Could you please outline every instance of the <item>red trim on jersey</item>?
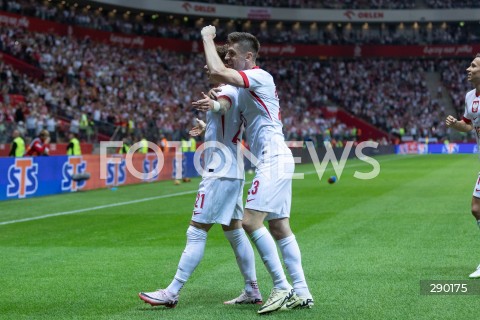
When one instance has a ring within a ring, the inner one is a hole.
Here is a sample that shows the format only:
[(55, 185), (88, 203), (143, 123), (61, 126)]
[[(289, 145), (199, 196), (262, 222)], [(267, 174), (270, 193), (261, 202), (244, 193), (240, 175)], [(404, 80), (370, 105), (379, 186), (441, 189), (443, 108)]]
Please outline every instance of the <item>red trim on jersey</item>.
[(255, 66), (251, 69), (260, 69), (260, 67), (259, 66)]
[(238, 72), (243, 79), (244, 83), (244, 88), (249, 88), (249, 82), (248, 78), (244, 72), (242, 71), (238, 71)]
[(231, 101), (230, 97), (229, 97), (226, 95), (220, 95), (222, 96), (218, 96), (217, 99), (218, 100), (221, 98), (227, 99), (229, 101), (230, 105), (232, 105), (232, 101)]
[(465, 117), (462, 118), (462, 119), (465, 123), (470, 124), (473, 122), (469, 119)]
[[(243, 122), (244, 121), (240, 122), (240, 126), (239, 126), (238, 130), (234, 136), (232, 140), (232, 143), (236, 145), (238, 142), (239, 140), (240, 142), (239, 135), (240, 135), (243, 123)], [(480, 180), (480, 177), (479, 178)]]
[(249, 91), (254, 98), (261, 104), (266, 111), (271, 120), (273, 120), (267, 107), (265, 104), (257, 94), (253, 91)]
[(221, 117), (222, 127), (222, 134), (224, 138), (225, 136), (225, 127), (224, 123), (225, 121), (225, 117), (222, 113)]

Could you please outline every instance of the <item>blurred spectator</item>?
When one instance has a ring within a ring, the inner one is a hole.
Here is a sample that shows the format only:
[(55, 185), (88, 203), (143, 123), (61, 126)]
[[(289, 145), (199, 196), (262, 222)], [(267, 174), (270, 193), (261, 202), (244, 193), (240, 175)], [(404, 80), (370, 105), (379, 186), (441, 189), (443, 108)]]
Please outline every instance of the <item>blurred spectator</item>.
[(25, 142), (23, 139), (19, 130), (13, 130), (12, 136), (13, 140), (12, 140), (10, 149), (9, 156), (14, 157), (23, 157), (25, 153)]
[(57, 141), (57, 121), (52, 115), (48, 114), (46, 118), (46, 122), (45, 124), (46, 128), (49, 133), (51, 140), (52, 143), (56, 143)]
[(67, 146), (67, 150), (66, 154), (68, 155), (72, 155), (77, 156), (82, 154), (81, 150), (81, 146), (76, 134), (70, 132), (68, 136), (69, 138), (69, 143)]
[(48, 156), (49, 154), (49, 147), (50, 139), (49, 134), (47, 130), (42, 130), (38, 136), (38, 137), (33, 140), (30, 145), (25, 155), (28, 156)]

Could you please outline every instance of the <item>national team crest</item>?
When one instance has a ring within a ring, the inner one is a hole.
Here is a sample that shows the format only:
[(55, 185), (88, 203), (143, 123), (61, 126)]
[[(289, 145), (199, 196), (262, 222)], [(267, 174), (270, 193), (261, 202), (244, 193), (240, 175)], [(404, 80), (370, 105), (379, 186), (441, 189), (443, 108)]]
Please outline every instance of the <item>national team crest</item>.
[(34, 163), (32, 158), (17, 158), (14, 163), (8, 169), (8, 179), (9, 183), (7, 187), (7, 197), (13, 197), (24, 198), (35, 193), (38, 187), (37, 172), (38, 174), (38, 164)]
[(472, 107), (472, 113), (476, 113), (478, 112), (479, 104), (479, 100), (475, 100), (474, 102), (473, 100)]

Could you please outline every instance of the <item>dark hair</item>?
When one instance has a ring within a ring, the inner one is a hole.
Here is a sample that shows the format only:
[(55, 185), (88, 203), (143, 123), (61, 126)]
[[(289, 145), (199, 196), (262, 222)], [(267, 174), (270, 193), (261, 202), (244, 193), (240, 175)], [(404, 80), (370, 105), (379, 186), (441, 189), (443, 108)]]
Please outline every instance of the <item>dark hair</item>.
[(255, 60), (260, 49), (260, 44), (257, 38), (251, 34), (250, 33), (242, 32), (233, 32), (228, 35), (228, 43), (232, 45), (238, 43), (239, 45), (240, 50), (244, 53), (249, 52), (249, 51), (253, 53), (253, 59)]
[(225, 58), (228, 50), (228, 46), (226, 44), (224, 45), (216, 45), (216, 49), (217, 53), (221, 59), (223, 63), (226, 63)]

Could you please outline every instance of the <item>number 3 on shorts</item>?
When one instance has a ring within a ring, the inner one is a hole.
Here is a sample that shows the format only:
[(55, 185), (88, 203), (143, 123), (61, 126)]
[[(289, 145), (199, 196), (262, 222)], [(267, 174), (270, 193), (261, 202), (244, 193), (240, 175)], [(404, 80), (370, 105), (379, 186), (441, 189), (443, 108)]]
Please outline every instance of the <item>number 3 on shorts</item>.
[(260, 182), (258, 180), (254, 180), (250, 189), (248, 192), (248, 195), (255, 195), (257, 193)]

